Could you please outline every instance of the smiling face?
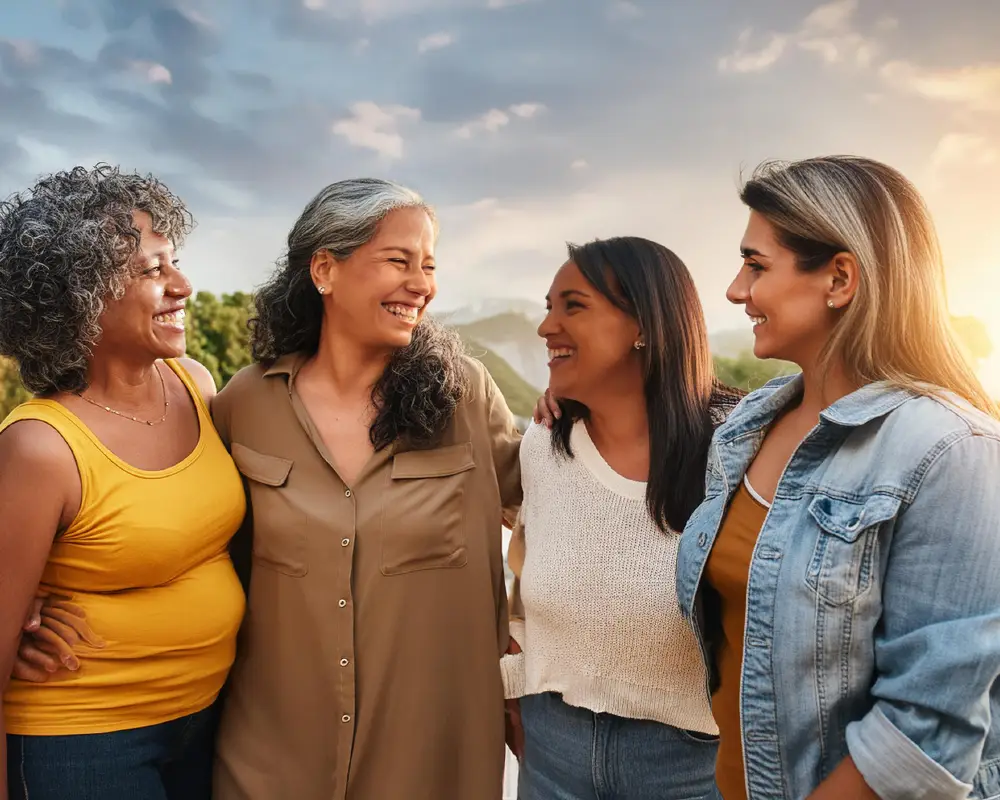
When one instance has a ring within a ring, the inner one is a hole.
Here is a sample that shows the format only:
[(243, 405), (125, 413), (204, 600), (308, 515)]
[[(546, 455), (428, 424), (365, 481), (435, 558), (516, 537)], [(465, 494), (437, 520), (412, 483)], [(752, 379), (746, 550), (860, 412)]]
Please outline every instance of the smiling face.
[(312, 279), (324, 296), (324, 325), (334, 327), (339, 334), (356, 340), (368, 347), (391, 350), (409, 346), (414, 330), (437, 292), (434, 255), (436, 234), (431, 218), (425, 210), (416, 207), (393, 210), (381, 221), (372, 239), (343, 260), (337, 260), (329, 251), (321, 250), (312, 257)]
[[(841, 287), (840, 266), (834, 258), (829, 265), (809, 272), (799, 269), (797, 255), (779, 241), (776, 230), (767, 219), (755, 211), (751, 211), (748, 224), (741, 245), (742, 267), (726, 293), (730, 302), (743, 305), (752, 323), (755, 340), (754, 353), (760, 359), (772, 358), (787, 360), (802, 366), (814, 363), (832, 334), (845, 296)], [(828, 303), (832, 301), (836, 305), (831, 309)]]
[(137, 210), (133, 215), (134, 224), (141, 234), (139, 250), (132, 263), (133, 272), (122, 298), (108, 301), (99, 321), (102, 335), (97, 349), (133, 354), (140, 360), (182, 357), (186, 351), (184, 306), (192, 291), (191, 282), (180, 272), (172, 241), (152, 231), (150, 214)]
[(642, 381), (642, 359), (634, 344), (641, 339), (638, 321), (617, 307), (587, 280), (575, 263), (569, 261), (560, 268), (553, 281), (547, 299), (547, 316), (538, 328), (539, 335), (544, 338), (549, 351), (550, 389), (555, 396), (591, 405), (591, 398), (613, 387)]

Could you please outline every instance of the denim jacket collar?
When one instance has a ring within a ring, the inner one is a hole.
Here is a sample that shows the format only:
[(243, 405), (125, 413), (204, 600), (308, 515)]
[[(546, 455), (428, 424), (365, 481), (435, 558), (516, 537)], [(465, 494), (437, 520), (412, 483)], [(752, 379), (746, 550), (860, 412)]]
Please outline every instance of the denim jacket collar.
[[(821, 420), (843, 427), (859, 427), (892, 412), (913, 395), (910, 390), (892, 385), (884, 381), (868, 384), (838, 400), (820, 413)], [(767, 427), (794, 398), (803, 391), (803, 381), (801, 374), (776, 379), (744, 400), (743, 413), (739, 415), (739, 425), (727, 426), (720, 430), (719, 439), (720, 443), (727, 443)]]

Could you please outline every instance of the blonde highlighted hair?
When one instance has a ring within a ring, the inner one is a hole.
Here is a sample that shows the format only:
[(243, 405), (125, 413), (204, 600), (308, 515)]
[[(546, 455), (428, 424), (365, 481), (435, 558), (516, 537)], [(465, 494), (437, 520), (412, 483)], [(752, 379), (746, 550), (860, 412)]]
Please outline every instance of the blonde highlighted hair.
[(792, 162), (766, 162), (758, 167), (741, 191), (741, 200), (775, 226), (781, 243), (796, 253), (800, 270), (811, 271), (826, 265), (837, 253), (851, 253), (860, 267), (860, 286), (821, 356), (821, 368), (827, 368), (834, 358), (841, 359), (851, 378), (862, 384), (883, 381), (923, 394), (934, 392), (934, 387), (950, 391), (989, 415), (1000, 419), (1000, 408), (983, 387), (953, 329), (946, 299), (944, 267), (936, 231), (925, 202), (914, 185), (895, 169), (873, 160), (848, 156), (831, 156)]

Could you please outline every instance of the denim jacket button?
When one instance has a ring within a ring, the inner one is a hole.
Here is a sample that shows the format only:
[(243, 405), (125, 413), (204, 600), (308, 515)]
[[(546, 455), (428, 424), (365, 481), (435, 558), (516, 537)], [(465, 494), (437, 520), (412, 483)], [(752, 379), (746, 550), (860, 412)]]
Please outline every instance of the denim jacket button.
[(705, 532), (700, 532), (698, 539), (698, 544), (703, 550), (707, 544), (707, 536)]

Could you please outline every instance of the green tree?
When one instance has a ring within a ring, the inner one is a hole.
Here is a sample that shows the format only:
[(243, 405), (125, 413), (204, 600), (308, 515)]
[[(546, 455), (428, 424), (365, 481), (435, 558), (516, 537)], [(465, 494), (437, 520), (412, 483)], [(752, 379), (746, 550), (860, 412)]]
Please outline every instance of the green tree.
[(30, 393), (25, 389), (20, 380), (16, 364), (8, 358), (0, 357), (0, 419), (5, 418), (17, 405), (31, 398)]
[(756, 358), (751, 352), (744, 352), (736, 357), (715, 356), (714, 360), (717, 378), (727, 385), (748, 391), (756, 390), (773, 378), (798, 372), (797, 366), (788, 362), (771, 359), (764, 360)]
[(186, 316), (187, 336), (187, 355), (203, 364), (212, 374), (220, 390), (240, 369), (251, 363), (248, 322), (252, 306), (252, 297), (244, 291), (218, 296), (202, 290), (188, 303)]

